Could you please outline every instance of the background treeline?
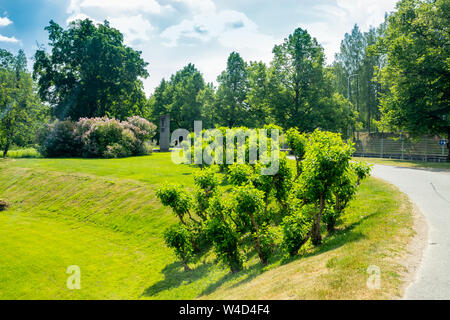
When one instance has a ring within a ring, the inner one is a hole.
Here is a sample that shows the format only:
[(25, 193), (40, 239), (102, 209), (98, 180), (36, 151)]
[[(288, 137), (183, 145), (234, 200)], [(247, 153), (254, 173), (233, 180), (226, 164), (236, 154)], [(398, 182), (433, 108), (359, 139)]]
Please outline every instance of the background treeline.
[(358, 116), (355, 108), (335, 86), (337, 79), (333, 68), (325, 65), (324, 51), (316, 39), (311, 37), (306, 30), (300, 28), (273, 49), (274, 59), (268, 66), (262, 62), (251, 61), (246, 63), (238, 52), (232, 52), (228, 57), (226, 69), (217, 78), (218, 87), (205, 82), (200, 72), (191, 63), (179, 71), (168, 80), (163, 79), (150, 98), (150, 107), (154, 120), (161, 114), (170, 113), (173, 127), (192, 130), (194, 120), (203, 120), (203, 126), (209, 128), (218, 126), (235, 127), (261, 127), (269, 123), (275, 123), (284, 128), (298, 127), (303, 131), (310, 132), (317, 128), (346, 134), (355, 127)]
[(49, 34), (49, 51), (42, 47), (35, 52), (32, 77), (28, 71), (25, 56), (21, 51), (15, 56), (4, 50), (0, 51), (1, 96), (0, 101), (0, 148), (5, 152), (14, 145), (23, 147), (34, 143), (37, 130), (48, 121), (70, 119), (76, 122), (81, 118), (104, 117), (126, 120), (129, 116), (138, 116), (159, 124), (159, 116), (170, 112), (173, 130), (179, 128), (192, 130), (194, 120), (203, 120), (204, 127), (227, 126), (261, 127), (265, 124), (274, 123), (286, 129), (297, 126), (301, 132), (311, 132), (318, 128), (340, 133), (345, 137), (355, 136), (357, 131), (406, 131), (412, 135), (431, 134), (450, 136), (450, 51), (449, 46), (450, 0), (400, 0), (397, 5), (397, 10), (388, 16), (382, 24), (364, 33), (356, 26), (344, 36), (340, 51), (331, 65), (325, 65), (324, 51), (317, 39), (310, 36), (307, 30), (297, 29), (273, 49), (273, 60), (268, 64), (256, 61), (244, 61), (238, 52), (232, 52), (228, 57), (226, 69), (217, 77), (217, 86), (206, 82), (200, 72), (193, 64), (189, 64), (167, 79), (163, 79), (150, 98), (144, 94), (142, 79), (148, 77), (147, 64), (141, 57), (141, 53), (123, 44), (123, 35), (106, 21), (102, 24), (95, 24), (87, 19), (73, 22), (65, 29), (53, 21), (45, 28)]

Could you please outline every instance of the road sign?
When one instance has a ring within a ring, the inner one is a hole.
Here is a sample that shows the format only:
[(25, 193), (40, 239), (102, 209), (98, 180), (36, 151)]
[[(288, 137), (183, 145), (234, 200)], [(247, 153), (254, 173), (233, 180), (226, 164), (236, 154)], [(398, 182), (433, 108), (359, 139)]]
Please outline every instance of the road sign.
[(445, 146), (447, 142), (446, 140), (440, 140), (440, 144), (441, 146)]

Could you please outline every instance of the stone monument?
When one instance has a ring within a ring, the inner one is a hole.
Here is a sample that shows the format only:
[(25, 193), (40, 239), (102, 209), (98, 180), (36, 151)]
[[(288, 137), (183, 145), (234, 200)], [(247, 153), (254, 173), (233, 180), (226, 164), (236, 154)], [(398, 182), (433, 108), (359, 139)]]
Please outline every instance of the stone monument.
[(160, 139), (159, 143), (160, 147), (160, 152), (169, 152), (170, 146), (170, 115), (168, 114), (160, 117)]

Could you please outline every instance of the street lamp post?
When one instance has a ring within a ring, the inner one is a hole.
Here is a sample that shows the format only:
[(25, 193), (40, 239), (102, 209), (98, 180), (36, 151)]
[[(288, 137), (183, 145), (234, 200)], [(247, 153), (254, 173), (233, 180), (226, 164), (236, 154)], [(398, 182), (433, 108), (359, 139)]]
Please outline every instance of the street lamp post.
[[(353, 77), (357, 77), (357, 80), (359, 80), (359, 77), (358, 74), (352, 74), (348, 76), (348, 98), (349, 102), (351, 102), (350, 98), (351, 92), (351, 78)], [(359, 81), (357, 83), (357, 93), (356, 106), (358, 113), (359, 111), (359, 102), (358, 104), (359, 96)], [(359, 140), (359, 132), (357, 132), (357, 140)]]
[(357, 102), (356, 100), (357, 107), (357, 111), (359, 111), (358, 99), (359, 91), (359, 75), (357, 74), (353, 74), (348, 76), (348, 98), (350, 102), (351, 82), (351, 78), (353, 77), (357, 77)]

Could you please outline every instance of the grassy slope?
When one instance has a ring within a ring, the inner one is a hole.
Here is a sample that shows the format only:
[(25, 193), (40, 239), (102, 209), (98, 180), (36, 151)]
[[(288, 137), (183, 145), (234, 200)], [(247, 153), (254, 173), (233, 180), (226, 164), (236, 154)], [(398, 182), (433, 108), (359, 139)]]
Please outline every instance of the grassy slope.
[[(413, 234), (411, 212), (412, 208), (405, 195), (399, 193), (397, 189), (378, 180), (372, 178), (361, 185), (357, 200), (352, 203), (343, 220), (343, 227), (334, 235), (326, 238), (323, 245), (318, 248), (309, 247), (303, 252), (304, 257), (284, 264), (257, 277), (242, 278), (238, 281), (231, 281), (205, 298), (218, 299), (258, 299), (261, 295), (268, 299), (387, 299), (403, 295), (399, 289), (401, 282), (400, 273), (407, 271), (399, 262), (399, 257), (405, 252), (405, 244)], [(366, 282), (368, 277), (367, 268), (371, 265), (377, 265), (381, 270), (381, 290), (372, 291), (367, 289)]]
[[(179, 182), (190, 188), (193, 182), (192, 173), (198, 169), (188, 166), (177, 166), (171, 163), (169, 154), (155, 154), (147, 157), (112, 160), (53, 159), (26, 159), (0, 160), (0, 197), (13, 205), (8, 211), (0, 213), (0, 242), (0, 298), (79, 299), (129, 299), (140, 298), (163, 299), (191, 299), (199, 297), (228, 298), (387, 298), (398, 294), (400, 267), (391, 260), (400, 254), (411, 231), (412, 221), (409, 208), (404, 198), (382, 182), (372, 179), (363, 185), (344, 221), (344, 230), (332, 237), (328, 237), (321, 249), (307, 248), (303, 258), (288, 262), (278, 253), (264, 273), (254, 254), (250, 253), (246, 270), (231, 276), (227, 269), (214, 263), (213, 254), (206, 255), (193, 265), (194, 271), (185, 274), (171, 251), (164, 246), (162, 235), (164, 228), (177, 220), (155, 198), (154, 193), (160, 181)], [(383, 283), (381, 291), (368, 291), (365, 285), (366, 269), (371, 263), (381, 267)], [(66, 268), (70, 265), (80, 265), (82, 290), (69, 291), (66, 287)]]
[(403, 167), (418, 168), (440, 169), (449, 170), (450, 172), (450, 163), (441, 163), (429, 162), (415, 161), (411, 161), (391, 159), (369, 158), (354, 158), (354, 159), (368, 162), (368, 163), (384, 165)]

